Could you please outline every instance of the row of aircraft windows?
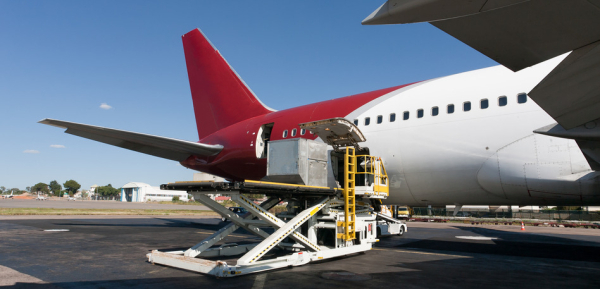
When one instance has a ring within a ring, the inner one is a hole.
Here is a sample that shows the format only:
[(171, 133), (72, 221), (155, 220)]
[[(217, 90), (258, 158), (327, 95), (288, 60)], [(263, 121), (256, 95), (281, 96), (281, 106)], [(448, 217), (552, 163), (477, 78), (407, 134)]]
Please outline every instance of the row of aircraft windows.
[[(295, 127), (291, 132), (291, 137), (295, 137), (297, 134), (297, 130)], [(288, 136), (288, 130), (284, 130), (283, 134), (283, 138), (287, 138)], [(304, 135), (306, 134), (306, 130), (304, 129), (300, 129), (300, 135)], [(312, 132), (309, 133), (313, 134)]]
[[(527, 93), (519, 93), (517, 96), (517, 103), (522, 104), (527, 102)], [(502, 107), (508, 105), (508, 100), (506, 96), (502, 96), (498, 98), (498, 106)], [(489, 99), (480, 99), (480, 109), (487, 109), (489, 106)], [(467, 112), (471, 110), (472, 108), (471, 102), (467, 101), (463, 103), (463, 111)], [(453, 114), (455, 111), (455, 104), (447, 104), (447, 114)], [(431, 108), (431, 115), (435, 116), (439, 115), (440, 109), (436, 106)], [(424, 109), (417, 109), (417, 118), (422, 118), (424, 115)], [(410, 116), (410, 111), (405, 111), (402, 116), (403, 120), (408, 120)], [(395, 122), (396, 118), (396, 113), (391, 113), (389, 117), (389, 122)], [(383, 121), (383, 116), (379, 115), (377, 118), (377, 124), (381, 124)], [(366, 117), (364, 121), (364, 125), (367, 126), (370, 124), (370, 117)], [(358, 125), (359, 121), (358, 119), (355, 119), (353, 124)]]
[[(519, 93), (517, 96), (517, 103), (522, 104), (527, 102), (527, 93)], [(498, 97), (498, 106), (502, 107), (508, 105), (508, 99), (506, 96)], [(287, 138), (288, 136), (295, 137), (299, 131), (295, 128), (291, 130), (291, 134), (288, 133), (288, 130), (284, 130), (283, 134), (283, 138)], [(489, 106), (489, 99), (480, 99), (480, 109), (487, 109)], [(463, 103), (463, 111), (467, 112), (472, 109), (471, 102), (467, 101)], [(455, 111), (455, 104), (447, 104), (447, 114), (453, 114)], [(439, 107), (436, 106), (431, 108), (431, 115), (435, 116), (439, 115)], [(424, 115), (424, 109), (417, 109), (417, 118), (422, 118)], [(391, 113), (389, 117), (389, 122), (395, 122), (396, 118), (396, 113)], [(404, 120), (408, 120), (410, 116), (410, 111), (405, 111), (402, 116)], [(366, 126), (370, 125), (370, 117), (366, 117), (364, 121), (364, 125)], [(377, 118), (377, 124), (381, 124), (383, 121), (383, 116), (379, 115)], [(300, 135), (306, 135), (306, 130), (304, 129), (300, 129)], [(359, 121), (358, 119), (355, 119), (353, 124), (358, 125)]]

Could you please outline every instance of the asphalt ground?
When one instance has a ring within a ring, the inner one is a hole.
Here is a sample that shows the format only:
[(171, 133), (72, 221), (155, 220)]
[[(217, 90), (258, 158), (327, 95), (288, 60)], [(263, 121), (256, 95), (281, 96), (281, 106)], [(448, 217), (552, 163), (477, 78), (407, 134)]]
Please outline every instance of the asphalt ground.
[[(0, 216), (0, 288), (294, 288), (567, 288), (600, 288), (600, 230), (584, 229), (527, 227), (525, 231), (520, 231), (520, 226), (478, 226), (459, 224), (409, 223), (409, 231), (402, 237), (382, 238), (372, 251), (347, 257), (285, 269), (222, 279), (182, 270), (148, 263), (145, 256), (152, 249), (168, 250), (188, 248), (224, 225), (215, 217), (198, 218), (119, 216), (100, 217), (96, 216)], [(255, 240), (253, 236), (238, 231), (223, 241), (240, 243)], [(46, 232), (45, 229), (68, 229), (68, 232)], [(497, 238), (484, 240), (463, 239), (469, 237)]]
[(150, 203), (141, 203), (112, 201), (100, 201), (84, 200), (72, 201), (52, 199), (44, 201), (40, 201), (25, 199), (0, 199), (0, 208), (38, 208), (75, 209), (141, 209), (164, 210), (210, 210), (206, 207), (201, 205), (185, 205)]

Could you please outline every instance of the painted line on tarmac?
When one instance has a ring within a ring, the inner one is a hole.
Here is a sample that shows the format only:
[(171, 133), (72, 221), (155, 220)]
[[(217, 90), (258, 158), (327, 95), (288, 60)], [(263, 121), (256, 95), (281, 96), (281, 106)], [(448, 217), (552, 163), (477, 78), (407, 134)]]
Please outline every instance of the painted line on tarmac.
[(495, 237), (476, 236), (455, 236), (456, 238), (470, 240), (477, 240), (481, 241), (496, 240), (500, 238)]
[(474, 258), (470, 256), (453, 255), (449, 254), (437, 253), (433, 253), (416, 251), (408, 250), (386, 249), (380, 249), (374, 248), (371, 250), (386, 251), (390, 251), (402, 253), (408, 253), (426, 255), (431, 255), (448, 257), (465, 258)]

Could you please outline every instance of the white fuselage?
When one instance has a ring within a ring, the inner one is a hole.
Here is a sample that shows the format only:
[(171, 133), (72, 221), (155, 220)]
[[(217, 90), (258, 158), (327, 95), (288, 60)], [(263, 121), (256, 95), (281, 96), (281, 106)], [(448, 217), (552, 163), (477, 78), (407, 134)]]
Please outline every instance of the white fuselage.
[[(600, 202), (600, 193), (598, 189), (597, 173), (592, 171), (575, 141), (534, 134), (534, 130), (556, 122), (529, 97), (525, 103), (517, 103), (517, 94), (530, 92), (565, 56), (561, 56), (530, 68), (515, 73), (501, 66), (497, 66), (426, 81), (397, 90), (375, 100), (348, 115), (348, 120), (358, 120), (358, 126), (367, 138), (365, 146), (369, 148), (371, 154), (382, 157), (390, 178), (390, 196), (385, 203), (417, 206), (430, 205), (436, 206), (453, 204), (468, 205), (571, 205), (596, 204)], [(488, 99), (489, 108), (481, 109), (481, 99)], [(471, 111), (464, 111), (463, 106), (466, 101), (471, 103)], [(500, 107), (498, 99), (506, 96), (506, 105)], [(448, 113), (449, 104), (454, 104), (454, 113)], [(409, 119), (403, 120), (403, 113), (409, 111)], [(431, 110), (438, 107), (438, 114), (434, 117)], [(395, 113), (395, 121), (390, 122), (390, 115)], [(423, 109), (423, 116), (419, 118), (417, 112)], [(370, 125), (365, 125), (366, 117), (370, 118)], [(380, 114), (383, 121), (378, 123)]]

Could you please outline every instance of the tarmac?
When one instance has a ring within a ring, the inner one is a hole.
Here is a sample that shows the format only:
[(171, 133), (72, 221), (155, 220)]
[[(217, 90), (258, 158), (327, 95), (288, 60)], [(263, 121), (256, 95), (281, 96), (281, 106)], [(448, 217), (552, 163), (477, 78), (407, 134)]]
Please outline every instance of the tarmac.
[(88, 200), (68, 201), (63, 198), (54, 198), (44, 201), (39, 201), (32, 199), (0, 199), (0, 208), (45, 208), (68, 209), (138, 209), (167, 210), (210, 210), (206, 207), (201, 205), (175, 205), (154, 203), (150, 202), (146, 203), (112, 201), (104, 200)]
[[(183, 270), (148, 263), (145, 255), (153, 249), (174, 250), (189, 248), (225, 224), (215, 217), (95, 216), (0, 216), (0, 288), (254, 288), (424, 288), (600, 288), (600, 230), (539, 227), (526, 227), (526, 231), (521, 231), (519, 226), (476, 226), (468, 224), (409, 223), (406, 235), (381, 238), (372, 251), (347, 257), (267, 272), (222, 279)], [(223, 243), (256, 241), (255, 237), (238, 230)], [(43, 231), (49, 229), (60, 229), (64, 231)]]

